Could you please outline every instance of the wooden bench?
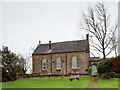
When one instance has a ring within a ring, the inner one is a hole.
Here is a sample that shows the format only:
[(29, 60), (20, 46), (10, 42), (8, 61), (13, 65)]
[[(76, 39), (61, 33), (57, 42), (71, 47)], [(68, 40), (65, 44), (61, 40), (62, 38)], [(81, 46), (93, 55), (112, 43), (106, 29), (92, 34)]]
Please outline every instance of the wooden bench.
[(71, 81), (74, 79), (79, 80), (79, 75), (70, 75), (72, 76), (68, 79)]

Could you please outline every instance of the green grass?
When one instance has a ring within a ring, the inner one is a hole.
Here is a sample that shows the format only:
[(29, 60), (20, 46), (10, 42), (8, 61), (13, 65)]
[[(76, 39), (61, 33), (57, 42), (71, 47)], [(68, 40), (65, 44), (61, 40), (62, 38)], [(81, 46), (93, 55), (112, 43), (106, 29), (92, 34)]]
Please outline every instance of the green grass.
[(120, 90), (120, 77), (118, 80), (118, 86), (119, 90)]
[(89, 83), (91, 78), (88, 76), (84, 76), (86, 77), (80, 77), (79, 81), (75, 80), (74, 79), (71, 83), (69, 80), (69, 78), (54, 78), (56, 77), (48, 78), (49, 77), (43, 78), (35, 78), (23, 79), (10, 82), (8, 82), (2, 83), (2, 88), (87, 88), (88, 84)]
[[(87, 88), (88, 85), (91, 79), (91, 77), (87, 76), (83, 76), (85, 77), (80, 77), (79, 81), (75, 80), (74, 79), (71, 83), (69, 80), (69, 78), (64, 78), (58, 77), (60, 78), (55, 77), (49, 78), (50, 77), (40, 78), (35, 78), (23, 79), (10, 82), (6, 82), (2, 83), (2, 88)], [(99, 88), (118, 88), (118, 81), (117, 77), (116, 79), (106, 79), (98, 78), (98, 84)]]
[(118, 88), (118, 78), (112, 79), (103, 79), (99, 78), (98, 83), (99, 81), (99, 87), (102, 88)]

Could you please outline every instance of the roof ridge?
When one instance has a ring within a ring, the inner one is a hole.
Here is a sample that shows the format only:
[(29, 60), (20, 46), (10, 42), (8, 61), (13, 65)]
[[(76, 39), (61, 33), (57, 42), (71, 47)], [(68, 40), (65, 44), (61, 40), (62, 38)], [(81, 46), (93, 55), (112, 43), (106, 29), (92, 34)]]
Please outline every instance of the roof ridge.
[[(68, 41), (56, 42), (50, 43), (52, 44), (64, 43), (69, 42), (73, 42), (82, 41), (86, 41), (86, 39), (82, 39), (84, 40), (78, 40)], [(40, 44), (42, 45), (49, 44), (49, 43), (42, 43), (44, 44)]]

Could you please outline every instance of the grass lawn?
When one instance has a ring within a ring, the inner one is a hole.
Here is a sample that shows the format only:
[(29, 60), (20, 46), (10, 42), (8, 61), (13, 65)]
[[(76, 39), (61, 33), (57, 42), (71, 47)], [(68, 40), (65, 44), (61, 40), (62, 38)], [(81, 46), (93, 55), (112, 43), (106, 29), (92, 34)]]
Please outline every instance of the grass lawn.
[(118, 88), (118, 78), (112, 79), (104, 79), (100, 78), (98, 79), (99, 85), (99, 87), (102, 88)]
[[(2, 88), (87, 88), (88, 85), (91, 79), (91, 77), (87, 76), (83, 76), (85, 77), (80, 77), (79, 81), (75, 80), (71, 81), (73, 82), (69, 81), (69, 78), (64, 78), (58, 77), (60, 78), (54, 77), (50, 77), (52, 78), (47, 77), (43, 78), (35, 78), (23, 79), (10, 82), (6, 82), (2, 83)], [(98, 78), (98, 84), (99, 88), (118, 88), (118, 81), (117, 77), (116, 79), (106, 79)]]
[(83, 76), (85, 77), (80, 77), (79, 81), (75, 80), (72, 81), (72, 82), (68, 80), (70, 79), (66, 78), (54, 78), (56, 77), (48, 78), (49, 77), (43, 78), (35, 78), (23, 79), (10, 82), (8, 82), (2, 83), (2, 88), (87, 88), (88, 84), (89, 83), (91, 78), (88, 76)]

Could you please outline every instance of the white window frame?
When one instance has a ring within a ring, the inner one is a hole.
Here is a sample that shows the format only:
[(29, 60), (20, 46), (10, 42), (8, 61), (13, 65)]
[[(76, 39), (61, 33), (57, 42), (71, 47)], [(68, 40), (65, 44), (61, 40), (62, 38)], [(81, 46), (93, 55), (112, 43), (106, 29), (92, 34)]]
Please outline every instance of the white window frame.
[(56, 68), (57, 70), (61, 70), (61, 58), (59, 56), (56, 61)]
[[(44, 70), (46, 70), (46, 58), (43, 58), (42, 63), (42, 69)], [(44, 62), (44, 60), (45, 60), (45, 61)], [(44, 63), (45, 63), (45, 64), (44, 65)], [(45, 66), (45, 69), (44, 68)]]
[[(77, 69), (77, 60), (76, 56), (73, 56), (72, 59), (72, 69)], [(74, 64), (75, 64), (75, 65), (74, 66)]]

